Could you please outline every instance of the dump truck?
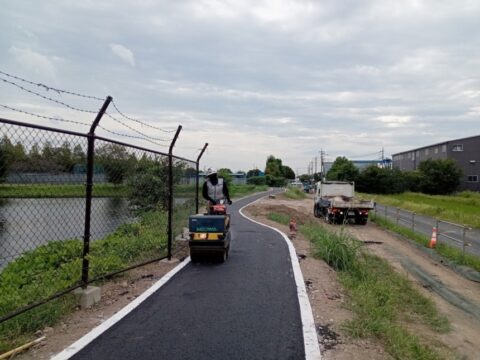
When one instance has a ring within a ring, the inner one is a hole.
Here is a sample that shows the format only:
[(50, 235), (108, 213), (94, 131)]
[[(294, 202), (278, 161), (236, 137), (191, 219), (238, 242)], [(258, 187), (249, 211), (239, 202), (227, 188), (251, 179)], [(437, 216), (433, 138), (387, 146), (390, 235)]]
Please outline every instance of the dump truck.
[(366, 225), (368, 218), (368, 212), (374, 208), (374, 201), (355, 199), (354, 182), (330, 181), (321, 181), (316, 183), (315, 187), (314, 206), (314, 216), (319, 218), (323, 217), (327, 223), (343, 224), (352, 219), (359, 225)]

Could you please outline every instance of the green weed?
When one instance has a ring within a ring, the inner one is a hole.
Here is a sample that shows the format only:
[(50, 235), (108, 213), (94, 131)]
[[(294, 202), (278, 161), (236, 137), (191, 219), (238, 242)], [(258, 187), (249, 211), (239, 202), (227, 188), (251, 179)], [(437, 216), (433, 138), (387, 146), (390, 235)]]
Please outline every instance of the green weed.
[(307, 197), (306, 193), (300, 189), (295, 187), (288, 187), (286, 192), (283, 195), (290, 199), (297, 200), (303, 199)]
[(277, 213), (269, 213), (268, 215), (267, 213), (267, 218), (270, 220), (277, 222), (281, 224), (288, 225), (290, 221), (290, 217), (288, 215)]
[(467, 191), (452, 195), (428, 195), (420, 193), (406, 192), (401, 194), (383, 195), (370, 195), (357, 193), (360, 196), (367, 196), (384, 205), (397, 207), (411, 211), (420, 214), (459, 224), (480, 228), (480, 193), (469, 192)]
[(347, 291), (350, 299), (348, 305), (355, 315), (355, 319), (345, 323), (343, 327), (350, 335), (361, 338), (372, 337), (377, 339), (383, 343), (387, 352), (396, 359), (439, 359), (440, 355), (427, 341), (416, 334), (411, 333), (405, 325), (405, 321), (430, 327), (433, 331), (440, 332), (449, 331), (450, 327), (448, 322), (443, 316), (439, 315), (433, 303), (414, 289), (406, 277), (394, 271), (387, 262), (377, 257), (361, 251), (359, 243), (343, 231), (336, 233), (328, 231), (317, 224), (308, 224), (301, 227), (301, 232), (315, 245), (315, 256), (323, 259), (331, 266), (338, 271), (340, 281)]
[[(458, 265), (469, 267), (477, 271), (480, 271), (480, 258), (468, 253), (465, 253), (461, 250), (445, 244), (437, 243), (435, 250), (438, 254)], [(370, 219), (383, 228), (390, 230), (416, 242), (417, 243), (423, 246), (428, 247), (430, 240), (428, 236), (414, 232), (410, 229), (400, 225), (397, 225), (391, 221), (381, 217), (375, 216)]]

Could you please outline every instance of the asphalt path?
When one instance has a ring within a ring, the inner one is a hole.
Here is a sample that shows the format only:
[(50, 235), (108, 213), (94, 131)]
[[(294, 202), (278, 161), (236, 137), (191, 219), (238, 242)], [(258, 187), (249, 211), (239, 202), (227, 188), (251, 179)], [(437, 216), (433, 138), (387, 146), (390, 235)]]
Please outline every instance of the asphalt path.
[[(415, 219), (414, 230), (427, 236), (431, 236), (433, 227), (438, 227), (437, 232), (437, 242), (440, 243), (442, 242), (454, 247), (461, 248), (463, 247), (463, 227), (460, 225), (456, 225), (441, 221), (437, 225), (437, 220), (433, 218), (421, 215), (415, 214), (414, 219)], [(412, 229), (412, 212), (406, 211), (399, 209), (397, 214), (397, 208), (388, 206), (387, 209), (387, 216), (391, 221), (396, 222), (398, 216), (398, 224)], [(465, 247), (465, 251), (480, 256), (480, 230), (476, 229), (470, 229), (465, 232), (465, 242), (470, 245)], [(376, 208), (377, 216), (385, 217), (385, 206), (377, 203)]]
[(299, 302), (287, 244), (278, 233), (243, 218), (237, 210), (262, 196), (256, 195), (236, 202), (230, 207), (232, 239), (229, 258), (225, 264), (188, 264), (167, 283), (126, 316), (72, 357), (74, 359), (207, 359), (211, 360), (220, 359), (305, 359), (305, 353)]

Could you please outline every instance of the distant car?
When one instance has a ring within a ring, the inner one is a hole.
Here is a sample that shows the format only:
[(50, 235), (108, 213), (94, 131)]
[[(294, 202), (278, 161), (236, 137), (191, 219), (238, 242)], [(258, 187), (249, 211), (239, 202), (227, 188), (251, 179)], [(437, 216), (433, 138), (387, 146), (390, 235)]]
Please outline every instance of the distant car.
[(309, 184), (307, 183), (303, 185), (303, 189), (305, 193), (310, 193), (312, 186)]

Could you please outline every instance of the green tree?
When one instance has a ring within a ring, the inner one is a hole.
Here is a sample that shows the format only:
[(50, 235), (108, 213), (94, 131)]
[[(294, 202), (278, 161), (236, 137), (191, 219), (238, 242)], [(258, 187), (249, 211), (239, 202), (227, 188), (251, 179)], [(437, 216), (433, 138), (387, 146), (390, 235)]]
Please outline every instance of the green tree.
[(286, 179), (294, 180), (295, 178), (295, 174), (293, 170), (288, 166), (283, 166), (283, 172)]
[(282, 160), (276, 158), (272, 155), (270, 155), (267, 159), (266, 163), (265, 174), (274, 177), (280, 177), (285, 175), (282, 172)]
[(353, 162), (344, 157), (337, 157), (332, 166), (326, 175), (327, 180), (350, 181), (355, 181), (359, 175), (359, 170), (355, 166)]
[(96, 159), (97, 164), (102, 165), (105, 170), (107, 181), (115, 184), (119, 184), (123, 183), (130, 169), (132, 169), (136, 161), (135, 157), (129, 154), (124, 146), (115, 144), (106, 144), (96, 150)]
[(312, 179), (312, 175), (307, 174), (303, 174), (299, 176), (299, 180), (304, 183), (305, 182), (310, 182)]
[(258, 185), (266, 185), (266, 176), (252, 176), (247, 178), (247, 184)]
[(73, 154), (70, 145), (68, 141), (65, 141), (62, 145), (56, 152), (56, 160), (58, 164), (63, 170), (67, 172), (71, 172), (75, 163), (73, 158)]
[(230, 185), (233, 179), (232, 172), (230, 169), (226, 168), (222, 168), (218, 170), (218, 176), (223, 178), (227, 185)]
[(418, 169), (422, 176), (420, 186), (422, 192), (429, 194), (449, 194), (453, 192), (458, 188), (462, 174), (461, 170), (457, 165), (453, 159), (439, 159), (435, 160), (429, 159), (420, 163)]
[[(267, 158), (265, 172), (267, 185), (275, 187), (284, 186), (286, 183), (286, 173), (290, 168), (282, 165), (282, 159), (276, 158), (272, 155)], [(292, 169), (293, 177), (295, 179), (295, 175)], [(291, 176), (291, 172), (287, 175)]]
[(407, 188), (407, 182), (404, 174), (399, 169), (381, 168), (375, 165), (371, 165), (362, 171), (357, 178), (355, 185), (356, 190), (367, 193), (386, 194), (400, 193), (405, 191)]
[(151, 159), (144, 155), (137, 164), (133, 172), (133, 176), (128, 179), (127, 184), (129, 188), (129, 200), (130, 206), (134, 208), (138, 212), (142, 212), (157, 209), (162, 209), (164, 210), (168, 208), (168, 198), (169, 194), (168, 187), (168, 163), (167, 159)]
[(81, 145), (77, 144), (73, 149), (72, 158), (74, 165), (86, 165), (86, 155)]
[(0, 182), (4, 182), (6, 177), (8, 174), (11, 166), (14, 160), (13, 156), (14, 146), (6, 135), (0, 140)]
[(252, 169), (247, 172), (247, 178), (260, 176), (261, 171), (258, 169)]

